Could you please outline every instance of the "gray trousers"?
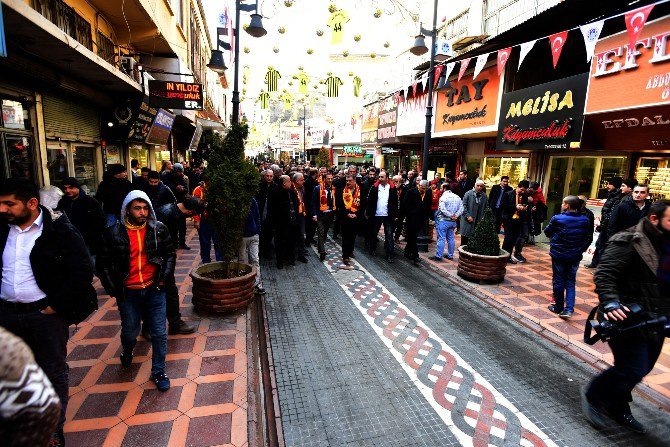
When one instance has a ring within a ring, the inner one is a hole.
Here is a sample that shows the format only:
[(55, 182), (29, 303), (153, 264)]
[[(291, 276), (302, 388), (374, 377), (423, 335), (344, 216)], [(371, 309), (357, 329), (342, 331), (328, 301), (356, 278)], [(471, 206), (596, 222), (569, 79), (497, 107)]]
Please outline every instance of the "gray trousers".
[(257, 270), (257, 274), (255, 282), (256, 287), (262, 285), (261, 276), (261, 271), (259, 261), (259, 242), (260, 238), (258, 234), (250, 237), (243, 237), (242, 242), (241, 240), (239, 251), (239, 258), (240, 262), (253, 265)]

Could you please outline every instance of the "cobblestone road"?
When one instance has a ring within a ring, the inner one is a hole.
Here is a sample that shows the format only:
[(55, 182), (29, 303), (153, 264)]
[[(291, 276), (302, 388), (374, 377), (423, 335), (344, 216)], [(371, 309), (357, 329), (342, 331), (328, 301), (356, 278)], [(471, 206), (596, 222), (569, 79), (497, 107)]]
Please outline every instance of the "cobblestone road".
[(579, 389), (593, 373), (569, 355), (515, 325), (427, 269), (418, 268), (401, 260), (390, 266), (381, 256), (370, 257), (358, 251), (353, 268), (343, 268), (339, 260), (340, 247), (331, 242), (327, 250), (332, 254), (322, 264), (313, 252), (308, 264), (276, 270), (271, 263), (264, 263), (264, 276), (268, 293), (266, 300), (284, 435), (287, 446), (512, 446), (593, 446), (620, 445), (659, 446), (670, 445), (670, 424), (667, 414), (638, 401), (633, 410), (654, 434), (641, 437), (614, 428), (598, 433), (584, 422), (579, 411)]

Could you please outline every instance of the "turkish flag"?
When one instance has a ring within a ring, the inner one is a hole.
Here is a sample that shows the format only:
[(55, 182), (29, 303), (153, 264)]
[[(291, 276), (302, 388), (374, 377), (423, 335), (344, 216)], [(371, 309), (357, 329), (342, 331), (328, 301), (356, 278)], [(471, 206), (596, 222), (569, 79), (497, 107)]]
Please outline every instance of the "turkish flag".
[(554, 34), (549, 37), (550, 41), (554, 68), (556, 68), (559, 59), (564, 45), (567, 39), (568, 31), (564, 31), (559, 33)]
[(439, 80), (441, 76), (444, 66), (440, 64), (440, 65), (435, 66), (434, 71), (434, 88), (439, 82)]
[(511, 47), (509, 47), (504, 49), (498, 50), (497, 57), (497, 67), (498, 75), (500, 76), (503, 71), (507, 61), (509, 58), (511, 54)]
[(417, 86), (418, 82), (415, 80), (414, 80), (411, 87), (412, 87), (412, 96), (414, 96), (415, 97), (417, 93)]
[(466, 70), (468, 66), (471, 59), (472, 58), (467, 58), (460, 61), (460, 68), (458, 77), (458, 81), (460, 81)]
[(636, 9), (625, 14), (625, 19), (627, 31), (629, 38), (629, 44), (631, 49), (634, 50), (638, 38), (654, 5), (653, 4)]

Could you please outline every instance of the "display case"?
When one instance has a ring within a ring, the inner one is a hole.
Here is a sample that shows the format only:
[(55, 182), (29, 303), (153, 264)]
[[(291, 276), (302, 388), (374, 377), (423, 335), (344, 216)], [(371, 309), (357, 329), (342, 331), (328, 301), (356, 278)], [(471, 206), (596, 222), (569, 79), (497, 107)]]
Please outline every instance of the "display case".
[(652, 200), (665, 199), (670, 198), (670, 158), (650, 157), (646, 158), (640, 158), (636, 171), (636, 178), (639, 183), (648, 183)]

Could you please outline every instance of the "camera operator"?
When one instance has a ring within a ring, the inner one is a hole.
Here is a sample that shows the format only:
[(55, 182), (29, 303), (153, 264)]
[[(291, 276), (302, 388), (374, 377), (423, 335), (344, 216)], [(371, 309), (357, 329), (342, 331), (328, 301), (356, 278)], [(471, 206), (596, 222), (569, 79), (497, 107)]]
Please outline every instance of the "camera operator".
[[(639, 304), (644, 312), (661, 316), (670, 314), (670, 200), (661, 200), (651, 205), (648, 216), (636, 225), (611, 237), (595, 274), (596, 291), (600, 301), (600, 309), (606, 319), (617, 324), (625, 324), (630, 310), (626, 305)], [(632, 390), (654, 367), (663, 347), (664, 333), (662, 328), (633, 329), (618, 337), (613, 337), (609, 342), (614, 358), (614, 365), (593, 379), (582, 395), (582, 405), (585, 416), (597, 429), (608, 426), (607, 417), (635, 432), (645, 433), (644, 426), (633, 417), (629, 404), (632, 400)]]

